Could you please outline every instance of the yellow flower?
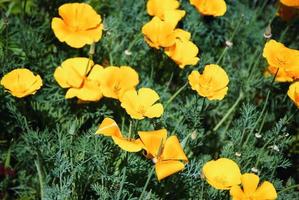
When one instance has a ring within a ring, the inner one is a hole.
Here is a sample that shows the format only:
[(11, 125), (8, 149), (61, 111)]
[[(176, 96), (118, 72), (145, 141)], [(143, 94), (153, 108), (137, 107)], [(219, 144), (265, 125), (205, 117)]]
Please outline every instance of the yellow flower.
[(175, 36), (174, 29), (175, 31), (175, 26), (172, 22), (168, 21), (164, 21), (157, 17), (153, 17), (153, 19), (142, 27), (142, 33), (144, 34), (145, 40), (148, 44), (150, 46), (154, 48), (158, 49), (161, 47), (167, 47), (172, 46), (175, 42)]
[(59, 14), (62, 18), (53, 17), (51, 25), (55, 35), (61, 42), (66, 42), (70, 46), (76, 48), (80, 48), (87, 44), (91, 44), (99, 41), (102, 36), (102, 32), (103, 26), (101, 16), (97, 14), (95, 10), (89, 5), (84, 3), (67, 3), (59, 7)]
[(291, 7), (295, 7), (299, 8), (299, 0), (280, 0), (281, 3), (287, 6)]
[(147, 153), (147, 157), (152, 160), (155, 164), (155, 170), (159, 181), (175, 173), (184, 169), (184, 163), (189, 162), (181, 146), (177, 137), (175, 136), (171, 136), (167, 138), (167, 129), (160, 129), (162, 130), (150, 131), (139, 131), (138, 133), (142, 142)]
[(263, 55), (266, 59), (269, 65), (267, 71), (273, 75), (277, 73), (276, 77), (276, 81), (281, 82), (290, 82), (294, 80), (299, 78), (299, 51), (285, 47), (282, 43), (276, 42), (275, 40), (271, 40), (266, 43), (263, 51)]
[(67, 99), (75, 97), (83, 101), (97, 101), (101, 99), (103, 95), (102, 94), (102, 90), (100, 86), (100, 82), (102, 75), (103, 67), (99, 65), (94, 65), (93, 61), (83, 57), (77, 57), (75, 58), (71, 58), (64, 61), (61, 66), (57, 67), (54, 73), (54, 77), (58, 83), (62, 88), (69, 88), (65, 96), (66, 100)]
[(192, 89), (198, 92), (198, 94), (204, 97), (206, 97), (210, 100), (222, 100), (227, 93), (228, 89), (227, 84), (228, 86), (229, 80), (229, 79), (225, 71), (219, 66), (215, 64), (210, 64), (212, 65), (206, 65), (202, 75), (198, 71), (194, 71), (188, 76), (189, 84), (190, 84)]
[(105, 136), (110, 136), (113, 140), (115, 144), (116, 144), (122, 149), (129, 152), (136, 152), (140, 151), (143, 147), (143, 145), (140, 139), (131, 139), (123, 137), (121, 132), (118, 126), (114, 120), (110, 118), (105, 118), (100, 125), (97, 131), (96, 130), (96, 134), (101, 134)]
[(218, 17), (219, 16), (223, 16), (226, 12), (227, 8), (226, 4), (224, 0), (190, 0), (190, 3), (196, 7), (196, 8), (201, 14), (206, 15)]
[(146, 117), (150, 118), (159, 117), (163, 114), (163, 105), (160, 103), (154, 103), (160, 99), (159, 95), (153, 90), (149, 88), (142, 88), (138, 90), (138, 94), (136, 90), (131, 90), (126, 92), (120, 100), (121, 100), (121, 106), (126, 109), (126, 111), (132, 118), (137, 119), (143, 119)]
[(289, 88), (287, 95), (288, 93), (288, 95), (298, 108), (299, 108), (299, 82), (294, 82), (296, 83), (292, 83)]
[(14, 96), (20, 98), (33, 94), (35, 94), (37, 90), (39, 90), (43, 84), (42, 81), (41, 77), (38, 75), (35, 76), (30, 70), (23, 68), (19, 68), (21, 69), (15, 69), (5, 75), (4, 76), (1, 80), (1, 85), (3, 85), (5, 89), (6, 89)]
[(137, 72), (132, 68), (128, 66), (114, 67), (116, 66), (110, 66), (106, 68), (105, 68), (103, 72), (103, 75), (101, 79), (101, 86), (103, 91), (103, 95), (106, 97), (114, 98), (116, 99), (120, 99), (126, 91), (134, 89), (138, 85), (139, 81), (139, 77)]
[(225, 158), (221, 158), (219, 159), (214, 161), (214, 160), (207, 162), (203, 167), (203, 174), (207, 180), (208, 183), (213, 187), (217, 189), (226, 190), (230, 189), (232, 186), (239, 185), (241, 182), (241, 173), (239, 168), (237, 164), (232, 160)]
[(198, 63), (199, 59), (200, 58), (196, 57), (199, 51), (196, 45), (190, 41), (191, 34), (188, 32), (181, 29), (176, 29), (175, 32), (176, 38), (175, 43), (173, 46), (165, 48), (165, 53), (175, 62), (179, 65), (179, 67), (183, 69), (186, 65), (194, 65)]
[(241, 178), (242, 186), (242, 190), (241, 187), (236, 185), (231, 188), (230, 191), (230, 196), (231, 194), (233, 200), (249, 200), (247, 199), (254, 200), (274, 200), (277, 198), (277, 194), (273, 184), (267, 181), (263, 182), (258, 188), (259, 181), (259, 177), (256, 175), (252, 173), (244, 173)]

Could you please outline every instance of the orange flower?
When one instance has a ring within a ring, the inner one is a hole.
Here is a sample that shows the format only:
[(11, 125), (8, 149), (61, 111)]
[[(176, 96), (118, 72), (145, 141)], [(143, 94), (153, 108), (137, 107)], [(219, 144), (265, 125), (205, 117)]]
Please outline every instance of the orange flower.
[(294, 80), (299, 78), (299, 51), (285, 47), (282, 43), (276, 42), (275, 40), (271, 40), (266, 43), (264, 48), (263, 55), (266, 59), (269, 65), (268, 70), (273, 76), (277, 73), (276, 77), (276, 81), (281, 82), (290, 82)]
[(59, 7), (59, 14), (61, 18), (56, 17), (52, 19), (52, 28), (56, 37), (62, 42), (66, 42), (70, 46), (76, 48), (80, 48), (87, 44), (91, 44), (99, 41), (102, 35), (103, 24), (101, 24), (102, 19), (90, 5), (83, 3), (67, 3)]
[(224, 0), (190, 0), (190, 3), (195, 6), (198, 11), (202, 14), (205, 15), (216, 16), (214, 17), (223, 16), (226, 12), (227, 8), (226, 4)]
[(129, 152), (136, 152), (140, 151), (143, 147), (143, 146), (140, 139), (131, 139), (123, 137), (121, 132), (118, 126), (114, 120), (110, 118), (105, 118), (100, 125), (97, 131), (96, 130), (96, 134), (101, 134), (105, 136), (110, 136), (113, 140), (115, 144), (116, 144), (122, 149)]
[(142, 88), (138, 90), (138, 94), (136, 90), (130, 90), (126, 92), (120, 100), (121, 100), (121, 106), (126, 109), (127, 112), (132, 118), (137, 119), (144, 119), (144, 117), (152, 118), (156, 117), (160, 117), (163, 113), (164, 112), (162, 103), (154, 103), (160, 99), (159, 95), (153, 90), (149, 88)]
[(121, 98), (126, 91), (135, 89), (139, 82), (139, 77), (137, 72), (132, 68), (128, 66), (114, 67), (116, 66), (109, 66), (104, 69), (102, 77), (100, 81), (104, 96), (112, 98), (117, 99)]
[(229, 80), (229, 79), (226, 73), (220, 66), (213, 64), (209, 65), (206, 65), (202, 74), (201, 74), (197, 71), (193, 71), (188, 77), (189, 83), (191, 86), (192, 90), (195, 90), (201, 96), (206, 97), (210, 100), (222, 100), (227, 93), (228, 89), (227, 84), (228, 86)]
[(254, 200), (274, 200), (277, 198), (277, 194), (273, 184), (267, 181), (263, 182), (258, 188), (259, 181), (259, 177), (256, 175), (252, 173), (244, 173), (241, 178), (242, 186), (242, 190), (241, 187), (236, 185), (231, 188), (230, 191), (230, 196), (231, 194), (233, 200), (249, 200), (247, 199)]
[(278, 14), (283, 20), (288, 21), (292, 19), (297, 16), (298, 16), (299, 10), (297, 8), (291, 7), (286, 6), (282, 4), (281, 5), (280, 3), (279, 8)]
[(6, 89), (14, 96), (20, 98), (33, 94), (35, 94), (37, 90), (39, 90), (43, 84), (42, 81), (41, 77), (38, 75), (35, 76), (31, 71), (25, 68), (20, 68), (22, 69), (15, 69), (10, 72), (4, 76), (1, 80), (1, 85), (3, 85), (5, 89)]
[(184, 163), (189, 162), (181, 146), (177, 137), (175, 136), (171, 136), (167, 138), (167, 129), (160, 129), (162, 130), (150, 131), (139, 131), (138, 133), (142, 142), (147, 153), (147, 157), (152, 160), (155, 164), (155, 170), (159, 181), (175, 173), (184, 169)]
[(298, 108), (299, 108), (299, 82), (294, 82), (296, 83), (292, 83), (289, 88), (287, 95), (288, 93), (288, 95)]
[(176, 28), (175, 33), (176, 38), (175, 43), (173, 46), (165, 48), (165, 53), (173, 60), (179, 65), (179, 67), (183, 69), (186, 65), (194, 65), (198, 63), (199, 59), (200, 58), (196, 57), (199, 51), (196, 45), (190, 41), (191, 35), (190, 33), (181, 29), (177, 29)]
[(280, 0), (281, 3), (287, 6), (291, 7), (295, 7), (299, 8), (299, 0)]
[(65, 96), (66, 100), (67, 99), (75, 97), (83, 101), (97, 101), (101, 99), (103, 95), (102, 94), (102, 90), (100, 86), (101, 75), (103, 70), (103, 67), (99, 65), (94, 65), (93, 61), (87, 58), (79, 57), (71, 58), (64, 61), (61, 66), (57, 67), (54, 73), (54, 77), (58, 83), (62, 88), (69, 88)]

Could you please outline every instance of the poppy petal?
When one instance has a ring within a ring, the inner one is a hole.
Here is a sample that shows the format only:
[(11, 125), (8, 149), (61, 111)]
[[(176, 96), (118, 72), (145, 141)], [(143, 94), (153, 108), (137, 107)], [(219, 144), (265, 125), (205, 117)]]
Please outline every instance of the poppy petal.
[(97, 131), (96, 130), (96, 134), (102, 134), (106, 136), (113, 136), (122, 138), (122, 135), (120, 130), (117, 124), (113, 119), (109, 118), (105, 118), (100, 125)]
[(164, 161), (156, 163), (155, 168), (157, 177), (159, 181), (173, 174), (182, 170), (183, 170), (185, 165), (182, 162), (178, 161)]

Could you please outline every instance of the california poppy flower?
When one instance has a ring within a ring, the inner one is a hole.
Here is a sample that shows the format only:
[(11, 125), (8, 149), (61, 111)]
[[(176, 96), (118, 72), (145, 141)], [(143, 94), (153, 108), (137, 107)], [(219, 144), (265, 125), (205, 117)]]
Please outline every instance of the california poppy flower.
[(207, 98), (210, 100), (222, 100), (227, 93), (228, 89), (227, 84), (228, 86), (229, 80), (229, 79), (224, 69), (223, 69), (219, 66), (215, 64), (210, 64), (212, 65), (206, 65), (202, 74), (201, 74), (197, 71), (193, 71), (188, 77), (189, 83), (191, 86), (192, 90), (196, 90), (199, 95)]
[(141, 143), (140, 139), (131, 139), (123, 137), (123, 136), (117, 124), (113, 119), (109, 118), (105, 118), (100, 125), (97, 131), (96, 130), (96, 134), (100, 134), (105, 136), (109, 136), (113, 139), (114, 143), (124, 150), (130, 152), (136, 152), (140, 151), (143, 147), (142, 143)]
[(138, 85), (139, 81), (139, 77), (137, 72), (132, 68), (128, 66), (114, 67), (116, 66), (109, 66), (104, 69), (102, 77), (100, 81), (103, 92), (103, 95), (106, 97), (117, 99), (121, 98), (126, 91), (134, 89)]
[(274, 200), (277, 198), (277, 194), (273, 184), (267, 181), (263, 182), (260, 186), (258, 186), (259, 182), (259, 177), (256, 175), (252, 173), (246, 173), (241, 176), (242, 190), (241, 187), (236, 185), (231, 188), (230, 191), (230, 196), (231, 194), (233, 200), (248, 200), (246, 199), (255, 200)]
[(18, 98), (21, 98), (30, 95), (35, 94), (37, 90), (39, 90), (43, 84), (42, 81), (41, 77), (39, 75), (35, 75), (29, 70), (25, 68), (18, 68), (20, 69), (15, 69), (5, 75), (4, 76), (1, 80), (1, 85), (3, 85), (5, 89), (9, 92), (14, 96)]
[(299, 9), (299, 0), (280, 0), (281, 3), (287, 6), (292, 7), (298, 7)]
[(155, 169), (157, 177), (159, 181), (175, 173), (184, 169), (184, 163), (189, 162), (181, 146), (177, 137), (175, 136), (171, 136), (167, 138), (167, 129), (160, 129), (162, 130), (150, 131), (139, 131), (138, 133), (143, 144), (147, 154), (146, 156), (150, 159), (155, 163)]
[(217, 189), (226, 190), (230, 189), (232, 186), (239, 185), (241, 182), (241, 173), (238, 165), (232, 160), (225, 158), (220, 158), (217, 160), (213, 160), (206, 163), (203, 167), (203, 174), (209, 184), (213, 187)]
[(290, 7), (283, 4), (280, 4), (279, 7), (278, 14), (283, 20), (288, 21), (296, 17), (299, 13), (299, 9), (295, 7)]
[(183, 69), (186, 65), (194, 65), (198, 63), (199, 59), (197, 55), (199, 51), (197, 47), (194, 43), (190, 41), (191, 35), (190, 33), (181, 29), (176, 29), (175, 32), (176, 39), (174, 45), (170, 47), (165, 48), (165, 53), (175, 62), (179, 65), (179, 67)]
[(61, 18), (53, 17), (51, 25), (53, 30), (56, 37), (62, 42), (66, 42), (70, 46), (76, 48), (80, 48), (87, 44), (91, 44), (99, 41), (102, 36), (103, 26), (101, 16), (89, 5), (85, 3), (67, 3), (59, 7), (59, 14)]
[(214, 17), (223, 16), (226, 12), (227, 8), (226, 4), (224, 0), (190, 0), (190, 3), (195, 6), (198, 11), (203, 15), (214, 16)]
[(160, 103), (156, 103), (160, 98), (158, 94), (153, 90), (149, 88), (142, 88), (138, 90), (138, 92), (135, 90), (130, 90), (124, 93), (123, 97), (119, 100), (121, 100), (121, 105), (133, 119), (143, 119), (146, 117), (150, 118), (159, 117), (163, 114), (163, 105)]
[(276, 81), (281, 82), (290, 82), (294, 80), (299, 78), (299, 51), (285, 47), (283, 44), (278, 42), (274, 40), (269, 40), (265, 45), (263, 52), (263, 57), (265, 57), (269, 65), (267, 71), (273, 75), (277, 74), (276, 75)]
[(299, 82), (294, 82), (296, 83), (293, 83), (290, 85), (287, 93), (288, 95), (298, 108), (299, 108)]
[(103, 95), (102, 94), (102, 90), (100, 86), (100, 82), (102, 75), (103, 67), (99, 65), (95, 65), (93, 61), (87, 58), (81, 57), (71, 58), (66, 60), (62, 62), (61, 66), (57, 67), (54, 73), (54, 77), (58, 83), (62, 88), (68, 88), (65, 98), (67, 99), (75, 97), (83, 101), (97, 101), (101, 99)]

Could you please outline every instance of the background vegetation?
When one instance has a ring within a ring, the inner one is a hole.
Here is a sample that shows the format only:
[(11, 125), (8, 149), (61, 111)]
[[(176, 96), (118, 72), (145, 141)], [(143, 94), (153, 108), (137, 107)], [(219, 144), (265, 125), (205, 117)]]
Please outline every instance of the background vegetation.
[[(59, 6), (68, 1), (58, 0), (45, 1), (35, 0), (0, 0), (0, 70), (1, 76), (15, 68), (26, 67), (41, 75), (45, 85), (36, 95), (21, 99), (16, 99), (2, 89), (0, 91), (0, 166), (10, 172), (0, 176), (0, 199), (138, 199), (143, 189), (152, 165), (142, 154), (128, 154), (113, 144), (109, 138), (95, 136), (95, 130), (105, 116), (114, 117), (126, 134), (130, 128), (135, 135), (137, 130), (149, 130), (166, 127), (170, 134), (178, 134), (190, 161), (183, 172), (171, 176), (160, 182), (155, 177), (151, 178), (143, 199), (229, 199), (228, 193), (213, 189), (201, 177), (200, 172), (204, 163), (212, 158), (225, 157), (233, 159), (239, 164), (242, 172), (257, 171), (262, 179), (271, 181), (279, 193), (279, 199), (287, 200), (298, 199), (299, 195), (295, 188), (288, 188), (298, 183), (298, 146), (299, 118), (296, 108), (286, 94), (288, 84), (272, 83), (271, 77), (265, 79), (263, 72), (267, 64), (262, 55), (265, 39), (263, 35), (267, 26), (271, 24), (273, 38), (292, 48), (299, 49), (299, 20), (285, 22), (276, 16), (277, 4), (273, 1), (241, 0), (228, 0), (228, 11), (224, 17), (216, 18), (203, 17), (186, 1), (181, 1), (181, 7), (188, 13), (178, 26), (192, 33), (192, 40), (200, 49), (200, 61), (198, 65), (181, 70), (163, 52), (152, 49), (145, 43), (141, 34), (141, 28), (150, 18), (146, 12), (146, 1), (120, 0), (93, 0), (85, 1), (93, 6), (103, 17), (105, 29), (103, 37), (96, 45), (95, 62), (104, 65), (128, 65), (133, 67), (141, 77), (141, 86), (154, 88), (160, 95), (165, 108), (165, 113), (161, 119), (137, 121), (130, 118), (117, 102), (109, 99), (102, 99), (98, 103), (78, 104), (76, 100), (64, 100), (65, 91), (58, 86), (53, 77), (54, 70), (65, 59), (77, 56), (87, 56), (89, 48), (73, 49), (58, 41), (51, 30), (50, 24), (52, 17), (58, 16), (57, 10)], [(212, 63), (218, 63), (226, 70), (230, 77), (229, 92), (223, 101), (207, 101), (203, 105), (203, 99), (188, 87), (170, 102), (171, 97), (186, 83), (188, 74), (194, 69), (202, 70), (203, 66)], [(225, 46), (226, 41), (231, 41), (234, 45), (230, 48)], [(130, 56), (124, 52), (131, 52)]]

